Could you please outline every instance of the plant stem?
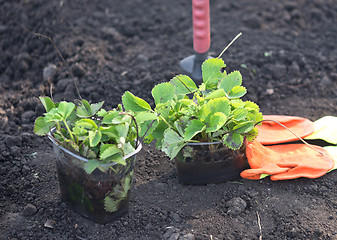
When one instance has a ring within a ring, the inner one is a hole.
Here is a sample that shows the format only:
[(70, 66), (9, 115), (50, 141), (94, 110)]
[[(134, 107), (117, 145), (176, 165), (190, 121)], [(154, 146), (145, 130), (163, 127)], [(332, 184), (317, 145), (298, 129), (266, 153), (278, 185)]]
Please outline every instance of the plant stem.
[(137, 139), (136, 142), (137, 140), (136, 144), (136, 148), (138, 147), (139, 141), (139, 136), (138, 125), (136, 120), (134, 116), (133, 115), (126, 112), (120, 112), (119, 115), (127, 115), (131, 117), (135, 124), (136, 128)]
[[(66, 139), (66, 137), (64, 137), (61, 131), (61, 127), (58, 121), (56, 124), (56, 128), (59, 135), (62, 135), (60, 136), (64, 139)], [(60, 144), (63, 145), (63, 144), (64, 143)]]
[(143, 138), (144, 138), (149, 130), (152, 126), (153, 124), (156, 120), (156, 119), (151, 122), (151, 123), (142, 137)]
[(67, 123), (66, 124), (66, 120), (64, 120), (63, 123), (64, 123), (67, 130), (70, 136), (72, 141), (75, 143), (76, 143), (73, 135)]
[[(79, 149), (83, 144), (84, 146), (84, 144), (89, 138), (89, 136), (87, 136), (82, 142), (79, 146)], [(77, 144), (78, 144), (78, 143), (77, 142)]]
[(60, 133), (60, 126), (59, 122), (56, 122), (56, 128)]
[[(172, 127), (166, 120), (166, 119), (159, 115), (158, 115), (169, 127), (173, 130), (174, 130), (176, 129)], [(176, 132), (177, 132), (180, 137), (184, 137), (182, 136), (181, 136), (179, 132), (175, 131)]]

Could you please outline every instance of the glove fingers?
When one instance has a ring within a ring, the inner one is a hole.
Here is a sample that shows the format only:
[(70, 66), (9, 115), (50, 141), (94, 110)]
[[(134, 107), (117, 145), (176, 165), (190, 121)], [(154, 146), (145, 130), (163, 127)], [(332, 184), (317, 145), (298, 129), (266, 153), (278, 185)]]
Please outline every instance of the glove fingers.
[(309, 169), (298, 167), (300, 168), (294, 168), (289, 170), (289, 171), (282, 173), (276, 174), (270, 177), (270, 179), (274, 181), (279, 180), (287, 180), (294, 179), (302, 177), (311, 178), (311, 179), (320, 177), (326, 174), (327, 171), (326, 170), (318, 169), (309, 168)]
[(334, 159), (332, 157), (328, 152), (324, 150), (324, 155), (313, 156), (313, 158), (306, 161), (304, 161), (297, 163), (278, 163), (276, 164), (280, 167), (289, 167), (290, 169), (286, 172), (281, 173), (271, 176), (271, 180), (285, 180), (298, 178), (302, 177), (311, 178), (316, 178), (320, 177), (324, 175), (334, 167), (335, 163)]
[(273, 180), (281, 180), (292, 179), (302, 177), (313, 178), (317, 178), (325, 174), (333, 168), (335, 163), (333, 158), (326, 149), (316, 146), (309, 147), (304, 144), (289, 144), (283, 145), (263, 146), (260, 142), (254, 141), (248, 145), (246, 152), (248, 161), (251, 167), (251, 169), (243, 171), (240, 175), (244, 178), (253, 179), (260, 179), (261, 174), (274, 175), (270, 177)]
[(240, 173), (241, 177), (248, 179), (252, 179), (257, 180), (255, 179), (260, 179), (261, 174), (265, 174), (270, 175), (278, 174), (289, 171), (292, 168), (284, 167), (280, 167), (275, 164), (269, 164), (269, 165), (262, 167), (264, 168), (254, 169), (247, 169)]

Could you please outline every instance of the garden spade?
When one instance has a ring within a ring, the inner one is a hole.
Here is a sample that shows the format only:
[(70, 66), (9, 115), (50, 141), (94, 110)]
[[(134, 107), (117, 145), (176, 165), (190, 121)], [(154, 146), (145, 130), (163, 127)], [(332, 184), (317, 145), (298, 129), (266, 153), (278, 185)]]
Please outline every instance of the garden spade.
[(209, 4), (209, 0), (192, 0), (192, 7), (193, 29), (193, 41), (194, 55), (189, 56), (180, 61), (180, 65), (184, 73), (184, 74), (188, 75), (195, 81), (200, 83), (202, 79), (201, 65), (208, 57), (208, 52), (210, 45), (210, 23)]

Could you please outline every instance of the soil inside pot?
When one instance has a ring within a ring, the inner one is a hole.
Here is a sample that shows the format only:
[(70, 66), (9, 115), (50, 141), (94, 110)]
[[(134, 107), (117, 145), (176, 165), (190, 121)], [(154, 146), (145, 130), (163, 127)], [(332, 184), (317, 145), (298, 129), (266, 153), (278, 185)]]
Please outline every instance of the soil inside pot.
[(245, 143), (239, 150), (232, 150), (225, 147), (221, 144), (214, 144), (210, 145), (186, 145), (176, 157), (176, 164), (179, 181), (184, 184), (199, 184), (218, 183), (239, 178), (241, 172), (248, 167), (245, 151), (246, 147)]

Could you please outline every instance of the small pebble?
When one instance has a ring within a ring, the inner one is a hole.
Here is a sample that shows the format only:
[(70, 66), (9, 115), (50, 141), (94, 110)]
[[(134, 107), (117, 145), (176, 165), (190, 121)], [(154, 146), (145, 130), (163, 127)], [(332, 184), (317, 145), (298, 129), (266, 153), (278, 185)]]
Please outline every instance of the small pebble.
[(33, 205), (29, 203), (30, 204), (28, 204), (24, 207), (23, 212), (22, 211), (23, 216), (30, 216), (34, 215), (37, 211), (37, 208)]
[(332, 82), (329, 77), (325, 75), (325, 76), (322, 77), (319, 83), (320, 85), (320, 87), (324, 88), (329, 87), (332, 83)]
[(111, 27), (104, 27), (102, 28), (102, 32), (107, 38), (111, 39), (116, 42), (121, 42), (123, 41), (123, 37), (115, 28)]
[(8, 148), (9, 147), (16, 146), (20, 147), (22, 144), (22, 138), (19, 136), (14, 136), (8, 135), (7, 137), (6, 135), (5, 142)]
[(178, 233), (179, 235), (180, 230), (174, 227), (169, 227), (163, 236), (163, 239), (170, 239), (170, 238), (174, 233)]
[(73, 74), (75, 75), (73, 76), (80, 78), (84, 76), (85, 74), (85, 70), (82, 65), (81, 65), (77, 63), (74, 65), (73, 65), (71, 69)]
[(232, 199), (226, 203), (226, 207), (228, 208), (227, 213), (230, 215), (234, 215), (234, 216), (239, 214), (244, 211), (244, 210), (247, 206), (247, 204), (242, 198), (238, 197)]
[(257, 16), (251, 16), (243, 20), (244, 24), (248, 27), (253, 29), (257, 29), (261, 28), (261, 21), (259, 17)]
[(57, 223), (53, 220), (48, 219), (45, 223), (44, 226), (44, 227), (48, 228), (53, 229), (55, 224)]
[(43, 73), (43, 80), (46, 81), (52, 81), (54, 77), (56, 74), (57, 70), (57, 66), (53, 64), (52, 64), (48, 65), (48, 66), (44, 68)]
[(170, 240), (178, 240), (178, 239), (180, 235), (179, 233), (174, 233), (167, 239)]
[(21, 152), (21, 148), (17, 146), (12, 146), (10, 149), (10, 151), (11, 155), (16, 156), (18, 156)]
[(186, 234), (180, 237), (179, 240), (195, 240), (195, 236), (191, 233), (187, 233), (189, 234)]
[(170, 218), (171, 216), (171, 219), (178, 223), (181, 221), (181, 217), (176, 213), (172, 212)]
[(34, 111), (30, 110), (25, 112), (21, 115), (21, 119), (23, 123), (30, 123), (34, 122), (34, 121), (36, 117), (36, 115)]

